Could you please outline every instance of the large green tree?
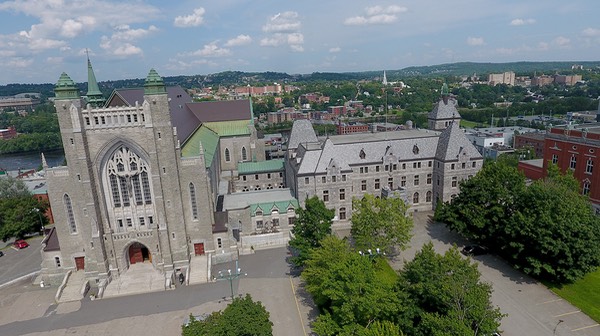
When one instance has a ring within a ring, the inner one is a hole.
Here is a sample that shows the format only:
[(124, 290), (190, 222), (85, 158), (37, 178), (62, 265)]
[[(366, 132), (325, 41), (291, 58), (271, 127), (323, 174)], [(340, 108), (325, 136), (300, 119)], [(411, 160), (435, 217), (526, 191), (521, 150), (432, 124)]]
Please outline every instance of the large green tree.
[[(395, 282), (397, 278), (383, 257), (373, 260), (361, 255), (351, 247), (347, 241), (331, 235), (322, 240), (322, 246), (312, 251), (302, 274), (307, 289), (323, 313), (313, 325), (314, 331), (321, 336), (341, 334), (342, 330), (356, 330), (360, 327), (367, 327), (375, 321), (388, 321), (395, 322), (404, 315), (404, 309), (399, 296), (393, 294)], [(391, 279), (388, 272), (391, 271)]]
[(273, 323), (269, 319), (269, 313), (265, 308), (260, 301), (254, 302), (250, 295), (246, 294), (245, 298), (236, 298), (222, 311), (216, 312), (207, 317), (205, 320), (199, 321), (190, 315), (190, 324), (182, 326), (182, 336), (271, 336)]
[(374, 249), (379, 248), (383, 251), (391, 252), (396, 248), (403, 249), (410, 240), (413, 223), (412, 218), (406, 215), (407, 205), (399, 198), (377, 198), (368, 194), (361, 199), (353, 198), (353, 208), (351, 233), (355, 243), (355, 247), (360, 250)]
[(419, 312), (415, 319), (414, 335), (490, 335), (498, 329), (502, 315), (498, 308), (491, 305), (491, 285), (481, 282), (477, 265), (462, 257), (456, 248), (452, 248), (443, 255), (438, 254), (434, 251), (432, 243), (428, 243), (418, 252), (413, 260), (406, 263), (400, 274), (399, 287), (401, 291), (406, 291), (414, 301)]
[(40, 201), (31, 194), (22, 180), (17, 179), (10, 177), (0, 178), (0, 239), (5, 240), (13, 237), (20, 238), (24, 237), (26, 234), (38, 231), (47, 223), (47, 219), (43, 214), (47, 208), (47, 204)]
[(332, 209), (327, 209), (323, 201), (314, 196), (306, 200), (304, 208), (298, 209), (298, 217), (292, 229), (293, 238), (289, 241), (289, 245), (295, 249), (295, 254), (290, 260), (297, 266), (302, 266), (308, 257), (311, 250), (320, 246), (320, 241), (327, 236), (331, 234), (331, 229), (332, 221), (336, 212)]
[(553, 165), (549, 166), (547, 178), (526, 186), (522, 175), (514, 167), (498, 162), (485, 165), (478, 175), (461, 185), (461, 194), (451, 202), (438, 206), (435, 218), (469, 238), (485, 245), (525, 272), (539, 278), (559, 283), (572, 282), (593, 270), (600, 265), (600, 220), (594, 215), (587, 196), (582, 195), (579, 183), (570, 172), (563, 174)]

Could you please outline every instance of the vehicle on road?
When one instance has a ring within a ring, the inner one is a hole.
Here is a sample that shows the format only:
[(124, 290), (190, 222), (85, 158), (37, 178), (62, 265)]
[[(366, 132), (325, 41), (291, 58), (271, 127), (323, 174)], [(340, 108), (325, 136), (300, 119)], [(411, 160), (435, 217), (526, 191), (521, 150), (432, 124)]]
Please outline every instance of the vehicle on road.
[(1, 250), (0, 252), (0, 256), (1, 258), (4, 254)]
[(468, 256), (474, 256), (487, 254), (488, 252), (487, 248), (484, 247), (479, 245), (468, 245), (463, 248), (461, 252), (465, 255)]
[(21, 239), (22, 240), (18, 240), (13, 243), (14, 247), (18, 249), (22, 249), (28, 247), (29, 245), (26, 241)]

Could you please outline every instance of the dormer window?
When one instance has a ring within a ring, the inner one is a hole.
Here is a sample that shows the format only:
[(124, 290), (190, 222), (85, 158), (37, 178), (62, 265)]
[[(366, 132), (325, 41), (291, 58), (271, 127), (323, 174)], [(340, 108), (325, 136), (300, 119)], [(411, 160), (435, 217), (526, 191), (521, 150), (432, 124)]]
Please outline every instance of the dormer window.
[(418, 155), (419, 153), (419, 147), (415, 144), (413, 147), (413, 154)]
[(362, 148), (359, 154), (360, 159), (365, 159), (366, 155), (363, 149)]

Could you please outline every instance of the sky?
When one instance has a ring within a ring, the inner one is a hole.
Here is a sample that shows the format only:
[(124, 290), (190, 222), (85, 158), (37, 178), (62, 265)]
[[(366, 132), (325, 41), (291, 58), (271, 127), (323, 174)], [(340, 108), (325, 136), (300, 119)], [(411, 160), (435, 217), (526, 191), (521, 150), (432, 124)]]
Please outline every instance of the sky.
[(415, 66), (460, 62), (569, 61), (598, 61), (600, 57), (600, 21), (598, 17), (598, 0), (410, 0), (402, 1), (354, 0), (302, 0), (292, 1), (270, 0), (237, 0), (175, 1), (153, 0), (1, 0), (0, 5), (0, 85), (11, 83), (55, 83), (64, 71), (78, 82), (87, 82), (86, 49), (99, 81), (146, 77), (152, 67), (162, 76), (208, 74), (225, 71), (308, 73), (392, 70)]

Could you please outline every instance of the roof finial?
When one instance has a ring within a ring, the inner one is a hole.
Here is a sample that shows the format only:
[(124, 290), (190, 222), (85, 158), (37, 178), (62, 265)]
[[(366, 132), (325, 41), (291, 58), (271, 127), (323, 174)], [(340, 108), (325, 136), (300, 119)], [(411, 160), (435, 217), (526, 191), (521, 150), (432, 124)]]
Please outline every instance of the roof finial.
[(45, 169), (49, 168), (48, 167), (47, 162), (43, 153), (43, 152), (41, 153), (42, 167)]
[(447, 84), (448, 83), (444, 83), (441, 89), (441, 94), (444, 104), (446, 104), (448, 103), (449, 91)]

